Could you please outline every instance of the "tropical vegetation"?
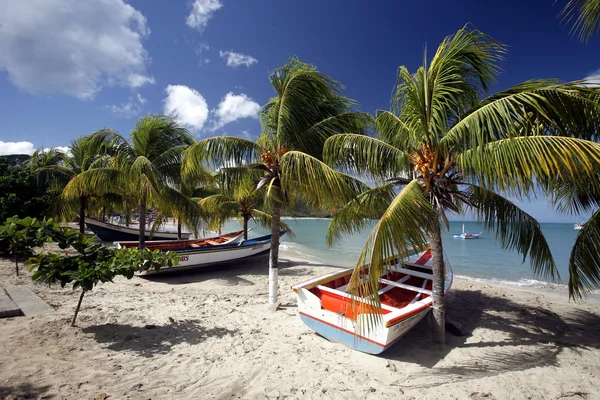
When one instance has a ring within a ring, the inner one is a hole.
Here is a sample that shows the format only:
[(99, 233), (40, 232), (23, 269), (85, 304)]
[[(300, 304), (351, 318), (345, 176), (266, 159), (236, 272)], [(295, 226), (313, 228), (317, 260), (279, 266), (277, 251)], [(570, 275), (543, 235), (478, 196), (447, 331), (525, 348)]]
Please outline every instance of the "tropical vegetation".
[(56, 201), (56, 195), (49, 191), (49, 187), (44, 181), (38, 181), (36, 172), (28, 165), (29, 156), (18, 157), (2, 156), (0, 159), (0, 223), (10, 217), (17, 216), (21, 218), (28, 216), (36, 218), (41, 218), (50, 214)]
[[(180, 158), (182, 153), (193, 141), (188, 131), (172, 119), (162, 115), (148, 115), (140, 119), (131, 133), (128, 140), (114, 131), (106, 129), (91, 135), (88, 139), (92, 146), (101, 149), (108, 157), (105, 165), (99, 168), (93, 168), (78, 175), (65, 186), (63, 197), (73, 197), (83, 192), (95, 192), (101, 195), (105, 195), (113, 193), (120, 194), (125, 205), (135, 204), (139, 211), (139, 249), (145, 248), (147, 208), (152, 205), (168, 204), (177, 209), (190, 221), (196, 220), (199, 216), (197, 205), (175, 188), (180, 176)], [(188, 223), (192, 227), (197, 227), (197, 223)]]
[(54, 239), (59, 229), (59, 225), (51, 219), (46, 220), (45, 218), (40, 220), (30, 217), (26, 217), (22, 219), (16, 216), (7, 219), (0, 227), (0, 254), (14, 258), (16, 275), (19, 276), (19, 267), (18, 263), (19, 257), (28, 257), (33, 255), (33, 248), (41, 246), (45, 243)]
[(30, 268), (33, 280), (46, 282), (50, 285), (58, 282), (63, 288), (68, 284), (73, 283), (73, 290), (82, 289), (75, 311), (71, 326), (75, 326), (77, 317), (84, 295), (99, 283), (112, 282), (115, 277), (123, 276), (130, 280), (136, 271), (141, 271), (176, 265), (179, 260), (177, 253), (132, 249), (122, 249), (110, 248), (96, 242), (94, 237), (90, 238), (78, 232), (68, 229), (54, 230), (53, 238), (62, 249), (73, 248), (79, 254), (66, 256), (52, 253), (42, 253), (35, 257), (31, 257), (26, 263)]
[(600, 0), (569, 0), (569, 1), (559, 14), (559, 18), (572, 25), (572, 33), (578, 35), (580, 40), (587, 42), (594, 34), (600, 33)]
[[(270, 74), (269, 79), (276, 94), (262, 108), (260, 114), (262, 133), (256, 142), (241, 138), (221, 136), (204, 139), (193, 144), (184, 154), (183, 176), (193, 175), (198, 165), (208, 165), (214, 168), (243, 167), (257, 170), (258, 178), (254, 189), (265, 191), (265, 207), (271, 216), (271, 249), (269, 261), (269, 303), (274, 304), (277, 300), (278, 256), (281, 226), (281, 210), (288, 206), (296, 196), (300, 196), (314, 208), (327, 208), (350, 199), (354, 194), (352, 190), (362, 186), (355, 180), (336, 172), (321, 161), (323, 144), (328, 137), (336, 133), (347, 132), (362, 133), (371, 120), (368, 114), (356, 111), (356, 103), (343, 95), (341, 84), (320, 72), (313, 66), (301, 62), (293, 57), (287, 63)], [(313, 180), (314, 171), (319, 171), (320, 180)]]
[[(334, 135), (326, 141), (324, 151), (326, 161), (345, 172), (366, 176), (380, 185), (361, 194), (343, 207), (332, 220), (328, 234), (330, 243), (343, 234), (366, 229), (368, 218), (378, 220), (360, 256), (349, 287), (354, 294), (362, 296), (373, 293), (378, 305), (378, 277), (387, 267), (386, 258), (431, 241), (433, 272), (433, 309), (436, 342), (445, 342), (444, 271), (441, 230), (448, 226), (448, 215), (471, 211), (497, 237), (504, 248), (513, 249), (529, 259), (534, 272), (550, 279), (559, 277), (556, 265), (538, 222), (514, 204), (507, 196), (522, 197), (538, 192), (552, 192), (556, 187), (556, 178), (560, 177), (569, 189), (584, 189), (584, 182), (596, 179), (600, 160), (600, 146), (595, 142), (600, 114), (597, 91), (577, 83), (563, 83), (552, 80), (532, 80), (493, 94), (486, 94), (499, 72), (499, 63), (507, 50), (505, 46), (479, 31), (466, 27), (443, 41), (429, 63), (426, 54), (424, 64), (413, 74), (405, 67), (400, 67), (390, 111), (377, 111), (375, 136), (352, 134)], [(597, 283), (597, 271), (579, 267), (575, 273)], [(359, 266), (370, 263), (368, 282), (360, 281)], [(571, 279), (572, 296), (578, 295), (582, 280)]]
[(97, 171), (101, 171), (108, 159), (101, 153), (101, 148), (86, 136), (82, 136), (72, 141), (69, 147), (70, 155), (56, 149), (40, 149), (35, 152), (30, 160), (30, 167), (36, 171), (40, 179), (46, 182), (50, 190), (60, 194), (54, 213), (65, 219), (71, 219), (76, 216), (79, 218), (79, 229), (82, 234), (85, 229), (85, 220), (87, 211), (93, 198), (97, 198), (103, 195), (107, 195), (110, 191), (100, 192), (97, 185), (78, 186), (77, 190), (66, 190), (72, 186), (74, 181), (81, 179), (79, 175), (86, 176), (95, 175), (98, 180)]

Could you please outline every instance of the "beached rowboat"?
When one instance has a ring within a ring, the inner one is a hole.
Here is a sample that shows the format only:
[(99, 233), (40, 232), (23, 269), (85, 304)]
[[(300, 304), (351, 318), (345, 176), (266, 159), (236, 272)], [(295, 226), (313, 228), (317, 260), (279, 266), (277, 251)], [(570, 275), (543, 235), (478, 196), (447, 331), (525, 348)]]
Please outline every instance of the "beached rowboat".
[[(87, 226), (100, 240), (109, 242), (120, 241), (131, 241), (139, 239), (139, 228), (135, 227), (129, 227), (108, 223), (88, 217), (86, 217), (85, 222)], [(145, 236), (147, 240), (177, 240), (178, 236), (177, 232), (156, 231), (152, 233), (148, 229)], [(181, 233), (181, 237), (184, 239), (189, 239), (191, 233)]]
[[(379, 291), (382, 307), (382, 311), (373, 329), (365, 329), (367, 320), (373, 320), (374, 311), (372, 299), (361, 297), (354, 297), (354, 307), (352, 307), (352, 296), (346, 291), (353, 269), (346, 269), (321, 276), (293, 286), (292, 290), (296, 291), (299, 313), (302, 321), (317, 333), (331, 341), (342, 343), (356, 350), (376, 355), (387, 349), (419, 322), (430, 310), (432, 303), (432, 295), (431, 253), (429, 246), (407, 255), (389, 261), (394, 263), (389, 272), (379, 278)], [(450, 264), (444, 254), (445, 274), (445, 293), (451, 288), (453, 276)], [(365, 312), (359, 314), (359, 307), (361, 303)]]
[[(257, 255), (267, 253), (270, 249), (271, 239), (271, 235), (245, 240), (239, 240), (243, 237), (243, 232), (239, 231), (213, 238), (197, 239), (199, 240), (159, 242), (146, 242), (146, 247), (151, 250), (169, 251), (173, 251), (179, 254), (179, 264), (172, 267), (164, 267), (159, 270), (151, 270), (143, 272), (144, 275), (159, 273), (170, 271), (177, 271), (201, 268), (207, 268), (220, 264), (248, 258)], [(131, 247), (137, 245), (137, 242), (115, 242), (116, 247)], [(286, 231), (282, 231), (279, 235), (283, 236)]]

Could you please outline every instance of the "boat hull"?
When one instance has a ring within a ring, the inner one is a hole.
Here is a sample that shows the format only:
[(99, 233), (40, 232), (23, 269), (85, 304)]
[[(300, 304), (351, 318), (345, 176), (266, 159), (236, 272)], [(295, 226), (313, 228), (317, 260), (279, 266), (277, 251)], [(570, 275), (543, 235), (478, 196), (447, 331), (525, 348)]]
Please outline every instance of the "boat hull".
[(210, 268), (219, 265), (264, 254), (270, 251), (271, 239), (271, 235), (236, 243), (226, 244), (194, 249), (173, 250), (179, 255), (179, 264), (171, 267), (164, 267), (159, 270), (150, 270), (139, 273), (142, 275), (150, 275), (160, 273), (189, 270), (194, 269)]
[(459, 239), (467, 240), (474, 239), (479, 239), (480, 234), (470, 234), (466, 235), (462, 234), (454, 234), (453, 237)]
[(320, 335), (332, 342), (341, 343), (355, 350), (366, 353), (375, 355), (383, 352), (392, 346), (422, 320), (429, 312), (430, 308), (428, 307), (404, 321), (400, 321), (398, 324), (388, 328), (379, 327), (374, 334), (363, 336), (355, 333), (355, 327), (352, 325), (352, 330), (342, 329), (340, 320), (327, 322), (333, 317), (328, 313), (322, 313), (321, 319), (314, 315), (310, 315), (301, 311), (299, 312), (301, 320), (310, 328)]
[[(126, 227), (108, 223), (88, 218), (86, 218), (85, 222), (87, 226), (100, 240), (109, 242), (120, 241), (133, 241), (139, 239), (139, 232), (137, 228)], [(146, 235), (146, 240), (177, 240), (179, 235), (175, 232), (167, 232), (159, 231)], [(189, 239), (191, 233), (181, 233), (182, 239)]]

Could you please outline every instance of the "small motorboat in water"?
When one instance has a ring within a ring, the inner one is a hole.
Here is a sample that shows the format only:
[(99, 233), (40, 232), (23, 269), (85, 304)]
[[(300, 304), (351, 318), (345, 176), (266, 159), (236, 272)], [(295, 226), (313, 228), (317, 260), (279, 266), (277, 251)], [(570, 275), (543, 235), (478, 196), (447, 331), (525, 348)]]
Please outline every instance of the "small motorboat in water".
[(465, 232), (465, 227), (463, 223), (462, 228), (462, 233), (454, 234), (453, 235), (454, 238), (465, 239), (478, 239), (480, 236), (482, 232), (477, 233), (473, 233)]

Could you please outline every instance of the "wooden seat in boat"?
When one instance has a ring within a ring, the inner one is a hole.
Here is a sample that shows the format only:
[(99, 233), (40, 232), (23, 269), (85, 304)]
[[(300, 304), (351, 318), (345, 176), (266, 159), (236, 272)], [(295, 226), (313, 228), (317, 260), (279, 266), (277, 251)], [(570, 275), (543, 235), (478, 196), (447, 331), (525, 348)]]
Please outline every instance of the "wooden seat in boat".
[(403, 274), (412, 276), (424, 279), (432, 280), (433, 279), (433, 275), (431, 274), (420, 272), (414, 270), (403, 268), (398, 267), (394, 269), (396, 271)]
[(206, 240), (206, 243), (210, 245), (220, 245), (221, 243), (221, 242), (213, 240)]
[(381, 278), (379, 278), (379, 282), (387, 285), (396, 287), (404, 289), (411, 291), (425, 294), (432, 295), (432, 291), (430, 290), (415, 286), (396, 282)]

